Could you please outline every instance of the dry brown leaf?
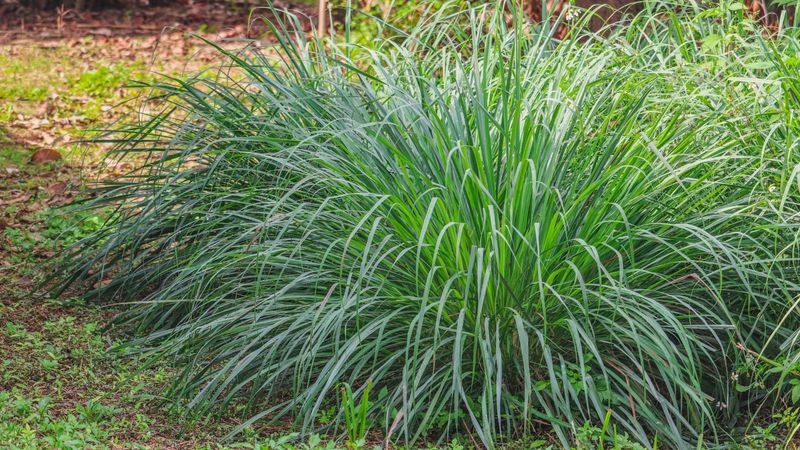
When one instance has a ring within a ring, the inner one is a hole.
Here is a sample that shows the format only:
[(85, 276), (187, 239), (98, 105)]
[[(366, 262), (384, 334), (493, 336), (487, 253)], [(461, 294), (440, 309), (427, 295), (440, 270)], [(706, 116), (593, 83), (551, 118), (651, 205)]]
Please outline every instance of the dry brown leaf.
[(0, 206), (8, 205), (13, 204), (24, 202), (31, 198), (32, 194), (28, 192), (23, 192), (19, 194), (12, 197), (7, 200), (0, 200)]
[(66, 190), (67, 186), (67, 182), (57, 182), (47, 186), (46, 191), (51, 195), (58, 195), (63, 194)]
[(48, 133), (44, 132), (41, 133), (42, 141), (43, 141), (45, 145), (52, 145), (55, 141), (55, 137)]
[(55, 150), (48, 148), (42, 148), (35, 151), (31, 157), (29, 161), (33, 164), (40, 164), (48, 162), (56, 161), (62, 159), (61, 154)]

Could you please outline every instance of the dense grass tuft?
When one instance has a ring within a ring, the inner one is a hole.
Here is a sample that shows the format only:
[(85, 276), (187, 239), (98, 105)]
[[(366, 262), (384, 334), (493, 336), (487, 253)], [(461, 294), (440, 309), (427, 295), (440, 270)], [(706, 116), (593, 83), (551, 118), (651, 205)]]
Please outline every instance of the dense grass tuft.
[[(75, 276), (111, 277), (96, 294), (138, 300), (125, 316), (142, 336), (133, 343), (159, 361), (172, 360), (183, 368), (170, 393), (200, 412), (239, 401), (248, 405), (252, 420), (290, 416), (304, 431), (313, 429), (320, 412), (336, 402), (340, 382), (374, 390), (371, 417), (394, 439), (411, 442), (468, 432), (487, 447), (544, 427), (566, 446), (583, 424), (608, 422), (640, 443), (660, 442), (675, 446), (721, 441), (761, 407), (769, 411), (786, 392), (780, 389), (736, 389), (761, 359), (773, 362), (778, 386), (792, 377), (788, 365), (797, 363), (798, 315), (797, 64), (787, 58), (797, 41), (784, 33), (764, 41), (740, 11), (648, 11), (601, 37), (576, 28), (563, 42), (551, 39), (552, 29), (524, 24), (520, 16), (482, 7), (460, 12), (444, 9), (404, 37), (385, 38), (370, 48), (305, 39), (292, 15), (273, 22), (276, 46), (223, 53), (229, 64), (213, 76), (167, 80), (150, 86), (167, 107), (144, 121), (115, 132), (118, 156), (144, 155), (146, 162), (128, 177), (104, 183), (93, 207), (114, 208), (107, 226), (66, 259)], [(761, 54), (756, 67), (739, 55)]]

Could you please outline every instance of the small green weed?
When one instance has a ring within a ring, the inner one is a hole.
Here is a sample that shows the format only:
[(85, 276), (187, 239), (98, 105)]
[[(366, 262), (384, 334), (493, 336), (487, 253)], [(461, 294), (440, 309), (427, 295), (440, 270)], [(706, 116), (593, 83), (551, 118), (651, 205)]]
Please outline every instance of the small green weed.
[(369, 395), (372, 388), (372, 382), (370, 379), (363, 388), (359, 402), (356, 401), (356, 397), (349, 383), (343, 383), (342, 388), (342, 408), (344, 413), (346, 434), (347, 432), (347, 446), (352, 450), (364, 448), (366, 435), (368, 430), (368, 413), (370, 408)]
[(32, 101), (40, 101), (48, 97), (49, 92), (48, 88), (39, 86), (26, 87), (20, 86), (0, 86), (0, 99)]
[(69, 246), (86, 237), (101, 228), (103, 224), (103, 219), (95, 213), (77, 212), (66, 212), (62, 210), (54, 209), (48, 209), (42, 213), (43, 217), (46, 221), (47, 227), (42, 233), (43, 237), (64, 246)]
[(75, 94), (87, 94), (95, 96), (108, 96), (115, 90), (123, 86), (130, 81), (133, 74), (140, 71), (143, 67), (143, 63), (125, 64), (116, 64), (109, 66), (102, 66), (96, 69), (82, 73), (78, 79), (73, 85), (72, 89)]

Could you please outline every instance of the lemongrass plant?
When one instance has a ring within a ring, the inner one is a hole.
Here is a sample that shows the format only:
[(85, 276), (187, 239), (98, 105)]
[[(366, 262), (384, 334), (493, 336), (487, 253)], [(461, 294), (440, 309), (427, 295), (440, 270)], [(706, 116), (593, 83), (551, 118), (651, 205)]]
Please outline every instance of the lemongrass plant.
[(64, 261), (74, 278), (111, 278), (92, 294), (129, 301), (124, 316), (139, 334), (129, 345), (146, 353), (153, 362), (180, 366), (169, 394), (198, 412), (213, 412), (232, 404), (246, 404), (250, 423), (291, 417), (299, 430), (314, 430), (321, 411), (337, 401), (340, 383), (385, 392), (371, 403), (370, 417), (388, 439), (411, 443), (466, 433), (491, 448), (513, 437), (545, 431), (567, 447), (580, 427), (609, 420), (613, 428), (648, 446), (655, 440), (677, 448), (725, 440), (749, 401), (730, 378), (748, 355), (779, 356), (798, 329), (797, 194), (789, 166), (797, 159), (757, 149), (773, 136), (739, 129), (746, 115), (739, 100), (728, 101), (712, 79), (686, 69), (687, 62), (670, 22), (688, 20), (677, 15), (636, 20), (603, 36), (574, 29), (563, 41), (552, 40), (552, 27), (529, 25), (515, 9), (482, 5), (469, 10), (439, 10), (412, 31), (378, 40), (373, 47), (357, 46), (334, 34), (329, 42), (305, 36), (296, 16), (275, 13), (272, 47), (219, 50), (228, 62), (216, 75), (164, 80), (149, 86), (166, 106), (158, 113), (113, 132), (114, 155), (143, 161), (129, 176), (102, 183), (91, 206), (113, 210), (106, 227), (80, 245)]

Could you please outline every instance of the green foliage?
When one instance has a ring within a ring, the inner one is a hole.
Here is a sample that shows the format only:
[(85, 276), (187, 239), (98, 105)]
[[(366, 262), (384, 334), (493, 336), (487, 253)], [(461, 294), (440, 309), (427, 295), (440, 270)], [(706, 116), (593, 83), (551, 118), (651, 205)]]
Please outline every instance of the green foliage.
[[(0, 365), (0, 447), (12, 449), (36, 449), (135, 448), (155, 435), (165, 436), (164, 424), (172, 422), (174, 418), (162, 416), (150, 400), (165, 377), (163, 371), (137, 372), (137, 362), (114, 360), (106, 351), (107, 342), (100, 333), (101, 327), (95, 322), (87, 322), (70, 315), (63, 315), (41, 323), (39, 329), (34, 330), (8, 317), (30, 314), (30, 304), (9, 305), (0, 304), (0, 340), (3, 344)], [(332, 450), (337, 447), (333, 441), (324, 441), (318, 436), (310, 436), (302, 443), (296, 434), (281, 436), (254, 436), (230, 442), (225, 446), (214, 444), (197, 444), (187, 448), (230, 449), (241, 448), (280, 450)], [(194, 431), (187, 434), (195, 441), (221, 442), (220, 437)], [(78, 310), (96, 318), (101, 312), (82, 304)], [(65, 306), (58, 305), (46, 311), (54, 315), (64, 314)], [(56, 366), (48, 368), (44, 361), (58, 361)], [(175, 434), (188, 431), (176, 426)], [(83, 395), (93, 395), (87, 400), (79, 400)], [(186, 443), (186, 435), (177, 442)]]
[(47, 208), (35, 215), (44, 221), (47, 227), (40, 231), (35, 233), (23, 229), (15, 228), (7, 228), (2, 231), (16, 250), (29, 251), (38, 246), (43, 246), (47, 248), (58, 248), (70, 246), (92, 234), (102, 227), (103, 220), (96, 214), (100, 211), (89, 212), (76, 210), (68, 212), (62, 209)]
[[(0, 127), (0, 166), (7, 167), (11, 165), (18, 166), (25, 164), (31, 155), (21, 146), (12, 141)], [(6, 118), (10, 121), (10, 109), (8, 109), (9, 113), (9, 117)], [(0, 112), (0, 114), (5, 114), (5, 112)], [(1, 120), (4, 117), (0, 117)]]
[(25, 88), (26, 87), (12, 86), (2, 86), (0, 89), (0, 99), (19, 100), (34, 101), (43, 100), (48, 96), (48, 92), (47, 88), (37, 86)]
[(78, 211), (67, 214), (62, 210), (46, 210), (43, 214), (46, 219), (47, 228), (40, 234), (45, 238), (61, 243), (59, 244), (69, 246), (91, 234), (101, 228), (103, 221), (100, 216), (93, 213), (86, 213)]
[(342, 384), (342, 408), (345, 420), (345, 428), (348, 438), (347, 444), (350, 449), (360, 449), (364, 447), (366, 435), (368, 430), (368, 414), (370, 407), (369, 395), (372, 388), (372, 383), (370, 379), (360, 392), (360, 399), (358, 402), (350, 384), (346, 383)]
[(70, 414), (62, 418), (54, 418), (50, 410), (51, 401), (49, 397), (43, 397), (35, 403), (18, 395), (13, 396), (7, 392), (0, 392), (0, 441), (12, 448), (38, 448), (75, 449), (97, 447), (100, 442), (108, 438), (108, 432), (97, 424), (83, 421), (76, 415)]
[[(54, 405), (63, 408), (62, 391), (71, 380), (79, 380), (83, 383), (91, 384), (106, 358), (104, 344), (97, 331), (96, 324), (86, 323), (79, 327), (73, 316), (63, 316), (57, 319), (43, 323), (41, 331), (31, 331), (19, 323), (8, 321), (0, 332), (0, 338), (4, 343), (4, 357), (1, 383), (8, 390), (0, 390), (0, 442), (11, 448), (56, 448), (61, 449), (104, 448), (113, 433), (127, 427), (126, 423), (118, 417), (119, 410), (96, 399), (77, 405), (65, 412), (53, 411)], [(50, 396), (37, 393), (36, 382), (45, 382), (50, 388)], [(14, 313), (14, 309), (8, 308), (0, 316)]]
[(366, 48), (337, 36), (330, 42), (303, 39), (299, 19), (274, 12), (278, 59), (253, 47), (235, 53), (219, 48), (230, 64), (216, 78), (164, 79), (152, 85), (165, 109), (114, 132), (114, 157), (145, 155), (138, 174), (104, 184), (93, 206), (113, 211), (106, 226), (78, 244), (65, 261), (70, 280), (115, 275), (93, 295), (141, 299), (119, 318), (140, 333), (130, 348), (144, 352), (151, 364), (175, 363), (181, 367), (168, 394), (199, 414), (246, 404), (244, 429), (260, 419), (292, 417), (300, 430), (309, 433), (337, 395), (336, 388), (367, 379), (387, 390), (370, 404), (345, 389), (345, 411), (352, 444), (372, 419), (388, 436), (408, 443), (467, 434), (489, 448), (533, 431), (534, 423), (548, 423), (559, 445), (687, 447), (758, 435), (762, 442), (798, 431), (791, 421), (759, 429), (753, 412), (784, 413), (799, 357), (798, 170), (798, 39), (785, 29), (768, 41), (755, 32), (755, 23), (729, 2), (711, 10), (688, 6), (679, 13), (650, 1), (644, 13), (600, 36), (575, 25), (566, 39), (554, 41), (551, 29), (524, 24), (521, 13), (484, 5), (465, 10), (443, 8), (404, 35), (398, 32)]
[(82, 73), (73, 87), (74, 92), (94, 95), (109, 96), (112, 91), (119, 88), (125, 83), (129, 82), (131, 74), (136, 68), (132, 65), (125, 65), (118, 64), (109, 66), (102, 66), (96, 69)]
[(400, 2), (394, 1), (375, 0), (368, 3), (350, 0), (335, 0), (330, 2), (331, 14), (335, 20), (332, 26), (340, 33), (347, 34), (350, 41), (368, 46), (383, 39), (395, 37), (407, 30), (415, 28), (422, 22), (431, 20), (438, 11), (445, 11), (462, 10), (469, 7), (469, 2), (465, 0), (456, 0), (404, 1)]

